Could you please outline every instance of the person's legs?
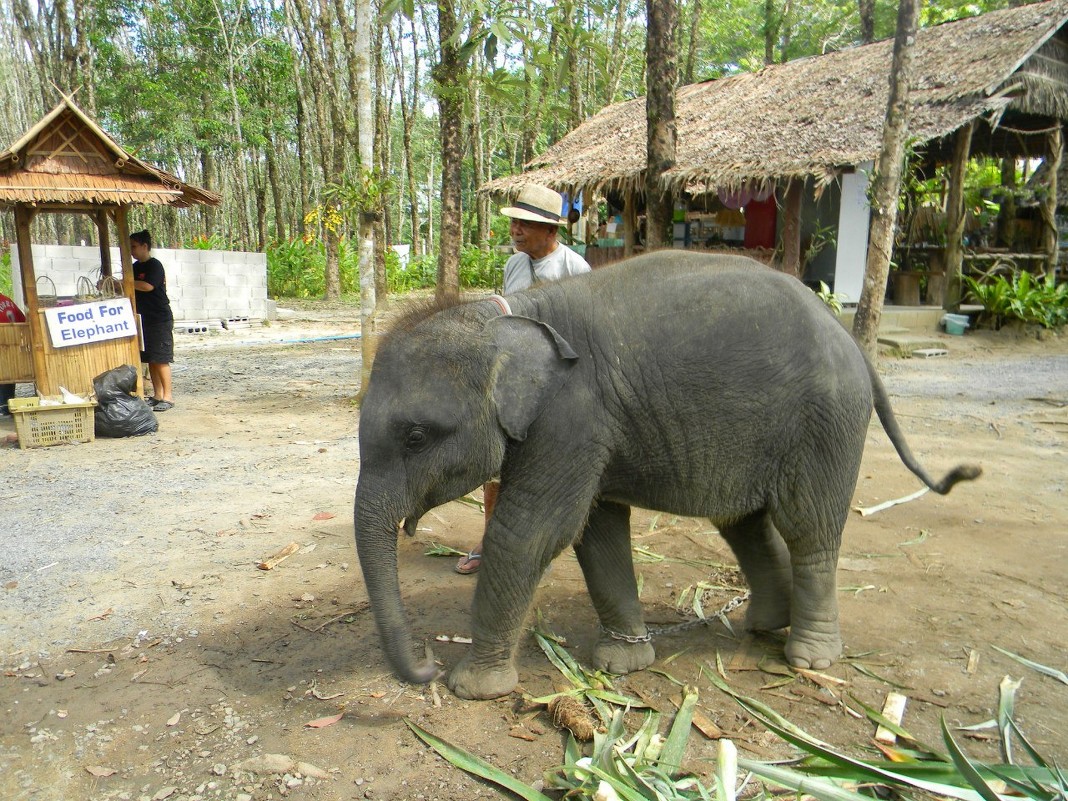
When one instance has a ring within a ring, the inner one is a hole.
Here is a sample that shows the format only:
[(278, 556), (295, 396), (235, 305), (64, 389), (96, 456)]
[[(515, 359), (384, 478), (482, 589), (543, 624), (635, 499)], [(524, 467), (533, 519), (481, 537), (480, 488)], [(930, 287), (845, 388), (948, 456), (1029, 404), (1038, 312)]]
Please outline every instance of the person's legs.
[(8, 402), (15, 397), (16, 389), (16, 384), (0, 384), (0, 415), (8, 415), (9, 413)]
[(168, 363), (150, 363), (149, 367), (153, 391), (153, 396), (159, 401), (173, 402), (172, 392), (171, 371), (171, 365)]
[[(455, 568), (456, 572), (463, 574), (471, 574), (477, 572), (481, 565), (482, 555), (482, 540), (466, 555), (459, 560)], [(499, 480), (491, 480), (483, 485), (484, 499), (484, 527), (488, 525), (494, 510), (500, 486)]]
[[(142, 353), (142, 361), (147, 362), (152, 385), (152, 397), (155, 401), (153, 408), (157, 411), (165, 411), (173, 406), (171, 363), (173, 359), (173, 323), (169, 321), (144, 330), (145, 349)], [(163, 408), (159, 408), (162, 404), (166, 404)]]

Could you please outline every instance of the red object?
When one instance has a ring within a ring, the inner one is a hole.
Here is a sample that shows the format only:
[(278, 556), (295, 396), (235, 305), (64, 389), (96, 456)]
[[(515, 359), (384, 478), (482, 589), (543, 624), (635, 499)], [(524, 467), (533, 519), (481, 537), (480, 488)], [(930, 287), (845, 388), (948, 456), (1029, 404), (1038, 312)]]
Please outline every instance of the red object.
[(0, 323), (22, 323), (26, 322), (25, 316), (12, 299), (0, 294)]
[(744, 212), (746, 221), (744, 237), (744, 248), (762, 248), (773, 249), (775, 245), (777, 210), (775, 197), (772, 195), (762, 201), (752, 200), (745, 205)]

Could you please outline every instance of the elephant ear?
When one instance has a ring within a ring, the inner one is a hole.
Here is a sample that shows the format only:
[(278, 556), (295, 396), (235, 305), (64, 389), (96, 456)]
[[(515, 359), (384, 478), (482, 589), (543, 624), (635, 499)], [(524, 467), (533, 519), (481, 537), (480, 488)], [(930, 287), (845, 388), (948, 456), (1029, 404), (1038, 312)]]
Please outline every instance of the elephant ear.
[(491, 390), (493, 402), (499, 423), (510, 438), (520, 441), (524, 440), (530, 426), (563, 385), (578, 358), (571, 346), (549, 325), (529, 318), (509, 315), (493, 319), (486, 325), (486, 330), (496, 345), (497, 353)]

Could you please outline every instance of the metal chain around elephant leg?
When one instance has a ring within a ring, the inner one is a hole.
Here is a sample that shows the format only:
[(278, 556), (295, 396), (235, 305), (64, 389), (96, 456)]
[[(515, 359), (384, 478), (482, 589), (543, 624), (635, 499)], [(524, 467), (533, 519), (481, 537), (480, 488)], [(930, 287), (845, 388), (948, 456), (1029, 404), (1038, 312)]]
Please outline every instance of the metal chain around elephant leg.
[(726, 620), (726, 615), (736, 610), (750, 599), (750, 594), (748, 590), (742, 594), (732, 599), (711, 616), (700, 618), (671, 626), (648, 628), (644, 635), (629, 635), (610, 630), (601, 624), (600, 628), (603, 633), (613, 639), (633, 644), (649, 642), (653, 636), (660, 636), (677, 633), (704, 625), (709, 625), (715, 620), (721, 620), (729, 630), (730, 627)]

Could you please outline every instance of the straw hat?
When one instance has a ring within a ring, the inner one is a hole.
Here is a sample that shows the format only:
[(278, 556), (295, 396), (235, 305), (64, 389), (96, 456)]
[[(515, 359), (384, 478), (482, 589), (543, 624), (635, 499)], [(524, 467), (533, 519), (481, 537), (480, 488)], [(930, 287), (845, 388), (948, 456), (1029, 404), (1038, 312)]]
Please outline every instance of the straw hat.
[(561, 215), (563, 204), (562, 196), (551, 188), (539, 185), (529, 184), (522, 188), (512, 206), (502, 208), (500, 213), (505, 216), (516, 219), (555, 225), (563, 225), (566, 221)]

